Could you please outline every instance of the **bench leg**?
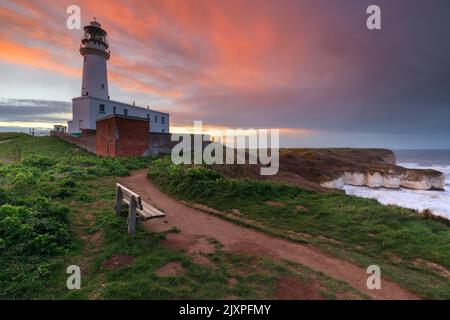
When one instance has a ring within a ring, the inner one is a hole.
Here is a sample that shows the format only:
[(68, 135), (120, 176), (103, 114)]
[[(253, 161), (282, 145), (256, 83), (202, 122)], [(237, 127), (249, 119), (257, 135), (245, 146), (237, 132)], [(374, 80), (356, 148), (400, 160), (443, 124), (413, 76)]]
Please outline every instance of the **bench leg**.
[(136, 211), (137, 203), (135, 198), (134, 195), (131, 199), (129, 208), (128, 225), (128, 232), (130, 235), (134, 235), (136, 230)]
[(114, 206), (115, 213), (117, 217), (121, 215), (120, 214), (122, 207), (122, 189), (119, 187), (117, 187), (116, 190), (116, 195), (115, 208)]

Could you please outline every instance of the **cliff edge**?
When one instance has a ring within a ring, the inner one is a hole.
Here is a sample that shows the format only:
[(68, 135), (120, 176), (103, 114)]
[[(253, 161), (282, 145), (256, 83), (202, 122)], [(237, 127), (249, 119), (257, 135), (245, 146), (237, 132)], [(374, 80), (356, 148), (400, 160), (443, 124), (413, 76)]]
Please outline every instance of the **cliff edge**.
[(365, 149), (343, 148), (335, 148), (331, 149), (280, 149), (280, 171), (293, 173), (311, 181), (318, 183), (325, 188), (341, 188), (345, 185), (365, 186), (373, 188), (400, 188), (400, 187), (419, 190), (444, 190), (445, 182), (445, 177), (443, 173), (433, 170), (409, 169), (396, 165), (395, 155), (393, 151), (386, 149)]

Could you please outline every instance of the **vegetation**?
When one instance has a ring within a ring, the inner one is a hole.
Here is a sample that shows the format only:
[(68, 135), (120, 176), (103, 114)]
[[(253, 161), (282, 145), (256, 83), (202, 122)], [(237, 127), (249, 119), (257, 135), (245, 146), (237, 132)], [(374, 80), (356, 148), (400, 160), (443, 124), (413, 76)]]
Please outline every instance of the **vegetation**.
[(380, 266), (383, 274), (424, 298), (450, 299), (450, 229), (445, 223), (419, 215), (414, 211), (393, 206), (384, 206), (374, 200), (348, 196), (341, 193), (321, 194), (300, 189), (294, 186), (261, 181), (242, 179), (227, 179), (208, 166), (186, 166), (174, 165), (167, 157), (152, 162), (148, 176), (168, 193), (181, 199), (205, 205), (226, 212), (223, 217), (272, 234), (293, 240), (312, 244), (334, 255), (354, 261), (362, 266), (375, 264)]
[(20, 133), (4, 132), (0, 134), (0, 142), (1, 142), (17, 138), (19, 137), (23, 137), (23, 134)]
[(2, 133), (0, 139), (6, 143), (0, 144), (0, 158), (3, 162), (0, 167), (0, 247), (1, 251), (0, 262), (2, 269), (0, 276), (0, 297), (31, 297), (42, 290), (46, 280), (57, 266), (55, 257), (62, 257), (74, 247), (74, 238), (70, 225), (68, 198), (83, 201), (90, 197), (89, 190), (83, 187), (83, 182), (107, 175), (126, 175), (130, 169), (143, 168), (149, 159), (117, 159), (97, 158), (52, 137), (33, 138), (23, 134)]
[[(170, 249), (162, 244), (166, 234), (150, 234), (139, 227), (134, 239), (127, 235), (124, 217), (116, 218), (111, 210), (114, 200), (114, 187), (118, 176), (126, 175), (132, 170), (146, 167), (151, 159), (145, 158), (131, 158), (119, 159), (99, 158), (53, 137), (32, 137), (22, 134), (0, 134), (0, 161), (0, 299), (173, 299), (188, 298), (192, 299), (233, 298), (263, 299), (276, 297), (279, 280), (287, 277), (305, 287), (313, 283), (320, 289), (319, 296), (326, 298), (367, 298), (345, 284), (300, 265), (284, 262), (275, 262), (262, 258), (224, 252), (214, 239), (208, 239), (216, 248), (215, 252), (203, 255), (210, 263), (206, 265), (198, 264), (192, 257), (181, 251)], [(79, 265), (82, 271), (81, 290), (68, 290), (66, 286), (66, 268), (70, 265)], [(178, 274), (161, 277), (155, 272), (169, 262), (179, 263), (184, 271)], [(125, 259), (116, 264), (112, 262), (121, 257)], [(192, 180), (197, 180), (195, 173)]]
[[(95, 217), (88, 228), (85, 227), (86, 223), (79, 224), (85, 228), (79, 232), (90, 241), (89, 253), (83, 257), (89, 266), (89, 273), (84, 279), (82, 290), (69, 292), (66, 298), (141, 299), (264, 299), (276, 297), (277, 280), (288, 276), (302, 284), (318, 283), (322, 289), (320, 295), (327, 299), (344, 298), (365, 298), (365, 296), (357, 292), (344, 283), (330, 278), (298, 264), (276, 263), (268, 259), (239, 254), (224, 252), (218, 242), (213, 239), (207, 239), (216, 248), (215, 252), (202, 255), (209, 262), (205, 265), (197, 263), (193, 258), (183, 252), (169, 249), (161, 243), (167, 234), (150, 234), (140, 228), (133, 239), (126, 234), (126, 226), (123, 219), (115, 219), (111, 211), (111, 204), (114, 198), (114, 192), (110, 187), (114, 179), (107, 178), (102, 184), (96, 184), (96, 194), (103, 194), (103, 198), (78, 209), (77, 215), (96, 207)], [(173, 276), (161, 277), (156, 274), (159, 269), (169, 263), (179, 263), (183, 271)], [(124, 254), (133, 258), (132, 263), (118, 268), (109, 268), (104, 264), (114, 257)], [(101, 244), (95, 241), (100, 235), (102, 239)], [(76, 256), (70, 260), (79, 261), (80, 257)], [(178, 231), (173, 229), (169, 233)]]
[[(116, 218), (113, 214), (114, 186), (118, 176), (126, 175), (132, 170), (151, 166), (149, 176), (167, 192), (182, 199), (203, 204), (227, 213), (223, 217), (259, 230), (295, 241), (310, 243), (330, 253), (365, 266), (379, 264), (383, 274), (423, 297), (446, 299), (450, 298), (450, 284), (448, 273), (450, 266), (450, 238), (449, 227), (443, 223), (418, 215), (413, 211), (390, 206), (383, 206), (372, 200), (346, 196), (340, 193), (320, 194), (288, 185), (245, 179), (228, 179), (208, 166), (175, 166), (168, 159), (128, 158), (120, 159), (98, 158), (54, 137), (32, 137), (21, 134), (0, 134), (0, 298), (101, 299), (180, 299), (242, 298), (257, 299), (278, 297), (277, 289), (281, 279), (287, 278), (306, 286), (313, 284), (320, 289), (319, 296), (326, 298), (367, 298), (344, 284), (303, 266), (285, 262), (275, 262), (264, 258), (224, 252), (214, 239), (209, 239), (217, 248), (215, 252), (203, 255), (210, 262), (206, 265), (200, 264), (184, 252), (170, 249), (163, 244), (166, 233), (152, 234), (139, 228), (135, 239), (127, 235), (124, 217)], [(82, 272), (82, 290), (68, 290), (66, 286), (66, 267), (73, 264), (80, 265)], [(157, 276), (157, 270), (170, 262), (179, 263), (184, 272), (166, 277)], [(120, 256), (126, 257), (126, 263), (116, 265), (109, 263)]]

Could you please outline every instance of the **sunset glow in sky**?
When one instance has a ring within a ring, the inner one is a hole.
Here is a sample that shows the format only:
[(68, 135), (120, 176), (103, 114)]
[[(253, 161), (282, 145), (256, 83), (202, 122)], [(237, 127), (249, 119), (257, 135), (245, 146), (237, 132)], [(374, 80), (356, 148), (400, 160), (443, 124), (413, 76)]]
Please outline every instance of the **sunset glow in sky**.
[[(171, 113), (172, 131), (179, 131), (199, 119), (209, 128), (280, 128), (282, 146), (342, 146), (408, 148), (450, 148), (450, 0), (417, 1), (287, 0), (276, 1), (252, 0), (138, 0), (134, 1), (52, 0), (0, 0), (0, 127), (2, 131), (33, 127), (51, 127), (57, 123), (64, 123), (71, 118), (71, 99), (81, 93), (82, 58), (78, 52), (82, 31), (66, 29), (66, 6), (73, 4), (80, 6), (84, 26), (95, 16), (108, 33), (111, 53), (109, 63), (109, 91), (112, 99), (144, 106)], [(382, 9), (382, 31), (371, 31), (366, 28), (366, 8), (371, 4), (378, 4)]]

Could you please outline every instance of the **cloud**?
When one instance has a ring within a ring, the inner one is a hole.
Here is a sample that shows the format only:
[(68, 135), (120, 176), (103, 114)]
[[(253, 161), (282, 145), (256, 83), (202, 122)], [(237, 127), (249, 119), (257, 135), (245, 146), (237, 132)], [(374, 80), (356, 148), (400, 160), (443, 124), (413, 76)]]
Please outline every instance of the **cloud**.
[(7, 39), (0, 37), (0, 60), (11, 63), (28, 65), (36, 68), (40, 68), (57, 72), (64, 75), (71, 76), (79, 76), (81, 70), (56, 61), (57, 61), (56, 57), (48, 50), (40, 48), (32, 47), (16, 43)]
[(42, 100), (20, 99), (0, 99), (0, 120), (1, 126), (19, 126), (18, 123), (23, 122), (27, 124), (34, 123), (39, 124), (35, 126), (43, 127), (42, 123), (48, 123), (50, 127), (54, 124), (64, 123), (71, 118), (71, 102), (63, 101)]
[[(442, 141), (450, 141), (450, 42), (450, 21), (446, 16), (450, 9), (450, 3), (445, 0), (429, 2), (415, 0), (377, 1), (382, 9), (382, 31), (370, 31), (365, 28), (366, 10), (370, 0), (352, 1), (303, 0), (257, 1), (221, 0), (213, 1), (140, 0), (132, 1), (100, 1), (80, 0), (83, 22), (87, 23), (95, 15), (108, 32), (112, 54), (109, 62), (110, 94), (113, 99), (118, 96), (145, 106), (162, 103), (164, 110), (171, 113), (171, 121), (181, 126), (192, 124), (191, 120), (202, 120), (209, 126), (299, 128), (313, 132), (335, 132), (334, 137), (361, 136), (378, 136), (382, 144), (387, 133), (391, 136), (416, 134), (429, 135)], [(48, 71), (66, 77), (81, 77), (81, 58), (78, 52), (80, 31), (65, 30), (65, 8), (71, 1), (21, 0), (10, 4), (0, 4), (0, 60)], [(2, 112), (25, 114), (35, 109), (15, 106)], [(48, 117), (64, 118), (59, 113), (49, 112)], [(24, 75), (24, 83), (31, 86), (33, 82)], [(0, 80), (7, 81), (7, 75), (1, 75)], [(330, 144), (335, 142), (331, 133)], [(79, 86), (72, 90), (79, 93)]]

